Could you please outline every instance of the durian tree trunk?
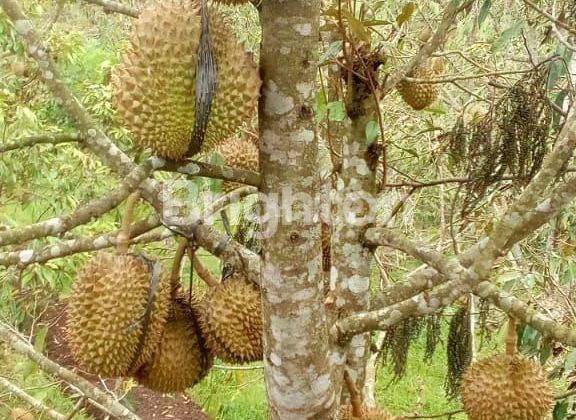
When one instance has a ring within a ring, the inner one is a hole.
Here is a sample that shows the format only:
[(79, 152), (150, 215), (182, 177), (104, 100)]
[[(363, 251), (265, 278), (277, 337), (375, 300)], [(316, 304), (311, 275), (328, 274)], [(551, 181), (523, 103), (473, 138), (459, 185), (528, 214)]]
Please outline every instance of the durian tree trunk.
[(335, 391), (331, 376), (329, 335), (324, 300), (319, 211), (320, 180), (319, 176), (318, 149), (313, 106), (315, 100), (318, 57), (320, 0), (267, 0), (262, 3), (260, 18), (262, 27), (261, 68), (263, 83), (259, 112), (261, 148), (260, 160), (262, 181), (261, 189), (265, 215), (262, 221), (265, 238), (263, 242), (262, 285), (264, 330), (264, 353), (265, 375), (270, 417), (274, 419), (330, 419), (335, 417), (336, 401)]
[[(374, 98), (370, 97), (347, 108), (355, 109), (357, 113), (351, 115), (351, 124), (347, 135), (344, 139), (342, 166), (340, 171), (332, 217), (334, 221), (332, 244), (332, 252), (333, 266), (331, 274), (331, 284), (335, 289), (335, 309), (338, 317), (344, 317), (350, 314), (369, 310), (371, 266), (373, 256), (370, 250), (363, 245), (364, 230), (374, 225), (377, 198), (376, 193), (376, 164), (379, 159), (376, 144), (370, 145), (366, 138), (366, 125), (375, 118), (374, 107)], [(358, 390), (362, 390), (364, 386), (366, 366), (370, 351), (370, 334), (366, 333), (353, 337), (348, 344), (340, 349), (349, 376)], [(349, 90), (354, 90), (356, 86), (350, 86)], [(344, 399), (346, 399), (346, 389), (344, 389)]]

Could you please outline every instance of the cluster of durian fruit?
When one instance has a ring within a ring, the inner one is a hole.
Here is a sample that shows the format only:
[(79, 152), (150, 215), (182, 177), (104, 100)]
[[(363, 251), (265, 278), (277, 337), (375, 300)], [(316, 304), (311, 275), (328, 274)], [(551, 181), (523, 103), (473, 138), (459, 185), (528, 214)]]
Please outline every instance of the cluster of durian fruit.
[(199, 382), (209, 370), (215, 357), (229, 363), (243, 363), (262, 360), (262, 329), (260, 291), (241, 274), (235, 274), (208, 290), (203, 297), (184, 297), (170, 275), (162, 274), (159, 263), (152, 262), (143, 256), (119, 249), (116, 253), (103, 252), (96, 255), (79, 271), (68, 306), (67, 332), (68, 342), (78, 366), (87, 372), (105, 377), (134, 377), (141, 384), (155, 391), (165, 393), (181, 392)]

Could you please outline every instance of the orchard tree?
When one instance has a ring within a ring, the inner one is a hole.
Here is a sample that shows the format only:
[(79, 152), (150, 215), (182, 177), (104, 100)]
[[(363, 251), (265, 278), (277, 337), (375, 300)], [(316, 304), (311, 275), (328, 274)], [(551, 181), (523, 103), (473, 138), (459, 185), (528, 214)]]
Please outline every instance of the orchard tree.
[[(44, 144), (72, 143), (95, 156), (121, 180), (116, 187), (72, 211), (25, 226), (10, 226), (0, 232), (0, 265), (24, 268), (84, 252), (93, 252), (126, 240), (137, 243), (141, 235), (163, 224), (167, 236), (178, 236), (218, 257), (228, 267), (253, 282), (261, 290), (263, 358), (269, 414), (274, 419), (327, 419), (343, 417), (388, 418), (375, 410), (375, 364), (386, 346), (398, 345), (422, 319), (431, 326), (430, 340), (438, 333), (436, 318), (446, 311), (456, 311), (449, 330), (456, 336), (447, 344), (466, 354), (466, 362), (456, 362), (454, 397), (458, 392), (461, 374), (475, 358), (476, 304), (495, 307), (511, 323), (508, 356), (516, 354), (516, 332), (533, 331), (542, 340), (533, 346), (543, 354), (556, 346), (576, 346), (575, 320), (564, 323), (533, 295), (548, 297), (551, 285), (522, 282), (522, 269), (534, 278), (544, 278), (549, 257), (569, 266), (572, 255), (571, 209), (576, 189), (571, 163), (576, 137), (573, 84), (576, 80), (576, 9), (571, 1), (491, 0), (450, 0), (421, 3), (409, 2), (345, 0), (262, 0), (241, 6), (255, 9), (261, 29), (259, 60), (260, 89), (256, 134), (244, 131), (258, 139), (259, 169), (211, 164), (195, 156), (209, 138), (211, 108), (218, 115), (218, 88), (224, 85), (223, 67), (212, 61), (217, 54), (219, 30), (206, 16), (223, 8), (210, 9), (202, 2), (193, 2), (203, 17), (196, 77), (196, 122), (183, 156), (143, 156), (111, 139), (104, 122), (94, 119), (70, 87), (39, 30), (17, 0), (0, 0), (3, 10), (42, 81), (76, 125), (75, 133), (37, 134), (29, 138), (14, 130), (14, 140), (0, 142), (0, 154)], [(152, 217), (134, 225), (128, 239), (115, 231), (88, 237), (66, 237), (72, 230), (94, 222), (120, 205), (135, 192), (154, 209)], [(258, 192), (259, 253), (216, 226), (212, 215), (231, 203)], [(239, 188), (219, 199), (206, 188), (193, 201), (176, 199), (174, 185), (187, 185), (200, 177), (224, 180)], [(7, 325), (0, 325), (0, 337), (53, 373), (60, 370), (20, 340)], [(84, 0), (108, 12), (138, 19), (142, 9), (108, 0)], [(86, 396), (108, 407), (119, 418), (137, 417), (92, 388)], [(493, 418), (513, 418), (495, 389), (485, 393), (494, 400)], [(571, 310), (573, 292), (559, 279), (550, 280)], [(402, 258), (412, 270), (394, 271), (392, 260)], [(552, 412), (551, 390), (541, 402)], [(136, 115), (131, 122), (145, 126), (150, 120)], [(474, 412), (463, 393), (466, 412), (474, 419)], [(534, 378), (544, 380), (541, 372), (529, 365)], [(563, 397), (556, 407), (555, 414), (567, 407)], [(402, 373), (402, 361), (388, 359)], [(41, 242), (50, 237), (62, 238), (59, 242)], [(243, 1), (221, 1), (231, 7)], [(407, 357), (407, 344), (398, 351)], [(167, 93), (159, 89), (158, 102)], [(460, 326), (468, 333), (457, 336)]]

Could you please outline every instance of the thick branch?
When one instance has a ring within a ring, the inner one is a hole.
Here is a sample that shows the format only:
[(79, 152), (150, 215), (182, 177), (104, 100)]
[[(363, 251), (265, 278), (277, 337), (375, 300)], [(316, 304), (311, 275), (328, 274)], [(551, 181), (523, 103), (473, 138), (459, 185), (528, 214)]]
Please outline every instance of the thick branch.
[(55, 145), (59, 144), (76, 142), (80, 141), (80, 136), (77, 134), (47, 134), (28, 137), (15, 141), (4, 144), (0, 144), (0, 154), (10, 151), (29, 147), (40, 144), (50, 144)]
[(4, 377), (0, 376), (0, 387), (4, 388), (12, 395), (24, 401), (32, 407), (34, 408), (34, 410), (47, 416), (53, 419), (60, 420), (67, 420), (68, 417), (52, 409), (39, 400), (35, 398)]
[(507, 314), (511, 315), (515, 318), (539, 331), (544, 335), (552, 338), (566, 345), (576, 347), (576, 331), (572, 328), (564, 326), (545, 316), (517, 298), (503, 291), (495, 285), (487, 281), (481, 283), (474, 289), (474, 293), (482, 298), (489, 299), (495, 306), (499, 308)]
[(78, 209), (73, 213), (63, 217), (54, 218), (43, 222), (21, 228), (17, 228), (5, 231), (0, 233), (0, 246), (4, 246), (19, 243), (23, 243), (30, 240), (50, 236), (56, 236), (72, 229), (80, 225), (90, 222), (94, 217), (98, 217), (106, 213), (117, 206), (133, 192), (137, 189), (142, 182), (148, 177), (153, 168), (152, 161), (147, 161), (144, 165), (137, 167), (127, 176), (122, 184), (117, 188), (113, 190), (106, 196), (92, 201), (85, 206)]
[(41, 369), (60, 378), (79, 389), (89, 398), (93, 400), (105, 408), (108, 413), (120, 419), (133, 420), (140, 420), (140, 418), (125, 407), (108, 394), (100, 390), (91, 383), (73, 372), (57, 364), (38, 352), (8, 325), (0, 321), (0, 340), (3, 341), (19, 354), (26, 356), (36, 363)]
[(167, 162), (162, 170), (183, 174), (189, 177), (204, 177), (229, 181), (236, 182), (247, 185), (258, 187), (260, 184), (260, 175), (257, 173), (237, 168), (233, 168), (228, 166), (219, 166), (197, 161), (191, 161), (187, 162)]
[(137, 18), (140, 12), (136, 9), (126, 5), (110, 0), (82, 0), (88, 3), (98, 5), (103, 7), (106, 13), (118, 13), (126, 15), (132, 17)]

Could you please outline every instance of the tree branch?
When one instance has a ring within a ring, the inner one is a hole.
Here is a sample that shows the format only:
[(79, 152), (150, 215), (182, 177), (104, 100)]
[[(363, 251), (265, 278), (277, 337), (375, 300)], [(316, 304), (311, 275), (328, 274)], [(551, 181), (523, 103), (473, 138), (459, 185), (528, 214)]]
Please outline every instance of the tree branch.
[(540, 313), (521, 300), (503, 291), (495, 285), (487, 281), (485, 281), (476, 286), (473, 291), (476, 295), (489, 300), (497, 307), (508, 314), (539, 331), (545, 336), (551, 337), (557, 341), (569, 346), (576, 347), (576, 333), (573, 329), (560, 324)]
[(472, 4), (476, 0), (467, 0), (460, 6), (458, 1), (450, 0), (445, 10), (441, 21), (436, 31), (430, 41), (425, 44), (411, 61), (403, 68), (398, 70), (388, 78), (383, 89), (382, 98), (386, 94), (393, 90), (398, 83), (432, 55), (446, 40), (449, 30), (454, 23), (458, 14), (463, 10)]
[(10, 151), (29, 147), (40, 144), (50, 144), (55, 145), (65, 143), (77, 142), (81, 140), (80, 135), (76, 134), (46, 134), (44, 135), (40, 135), (28, 137), (15, 141), (4, 144), (0, 144), (0, 154)]
[(140, 13), (137, 9), (131, 7), (111, 0), (83, 0), (84, 2), (104, 7), (104, 13), (118, 13), (126, 15), (132, 17), (137, 18)]
[[(40, 250), (28, 249), (4, 253), (0, 253), (0, 266), (7, 266), (17, 265), (22, 268), (26, 267), (32, 264), (41, 264), (51, 260), (85, 252), (91, 252), (115, 246), (117, 236), (120, 231), (116, 231), (92, 237), (83, 237), (46, 246)], [(160, 222), (156, 216), (144, 221), (136, 224), (132, 226), (131, 233), (134, 239), (130, 240), (132, 244), (143, 243), (147, 243), (137, 237), (161, 225)]]
[(95, 217), (101, 216), (117, 206), (133, 192), (148, 176), (154, 167), (151, 159), (144, 164), (135, 168), (125, 179), (123, 183), (104, 197), (93, 200), (85, 206), (66, 216), (55, 218), (39, 223), (21, 228), (15, 228), (0, 233), (0, 246), (4, 246), (19, 243), (20, 244), (30, 240), (50, 236), (56, 236), (72, 229), (76, 227), (89, 222)]
[(120, 419), (133, 420), (141, 420), (140, 418), (105, 392), (104, 392), (82, 377), (50, 360), (42, 354), (36, 351), (19, 333), (15, 331), (8, 325), (0, 321), (0, 340), (5, 342), (16, 352), (27, 357), (36, 363), (41, 369), (62, 379), (80, 390), (88, 398), (94, 401), (104, 407), (108, 413)]
[(416, 84), (443, 84), (450, 83), (458, 81), (462, 81), (476, 79), (486, 77), (494, 77), (508, 75), (521, 74), (525, 74), (534, 70), (532, 69), (527, 69), (525, 70), (516, 70), (495, 72), (483, 73), (475, 75), (459, 75), (447, 76), (439, 78), (422, 79), (409, 77), (404, 77), (404, 80)]
[(174, 172), (183, 174), (189, 177), (204, 177), (229, 181), (236, 182), (247, 185), (258, 187), (260, 184), (260, 176), (258, 173), (228, 166), (220, 166), (198, 161), (189, 161), (187, 162), (167, 162), (165, 166), (161, 169), (164, 171)]
[(52, 409), (39, 400), (35, 398), (4, 377), (0, 376), (0, 387), (4, 388), (11, 394), (19, 398), (27, 403), (32, 407), (39, 413), (44, 414), (53, 419), (60, 420), (66, 420), (68, 417)]
[(576, 28), (572, 28), (572, 27), (556, 18), (540, 8), (530, 0), (523, 0), (525, 4), (540, 14), (545, 17), (556, 25), (566, 30), (572, 34), (576, 36)]

